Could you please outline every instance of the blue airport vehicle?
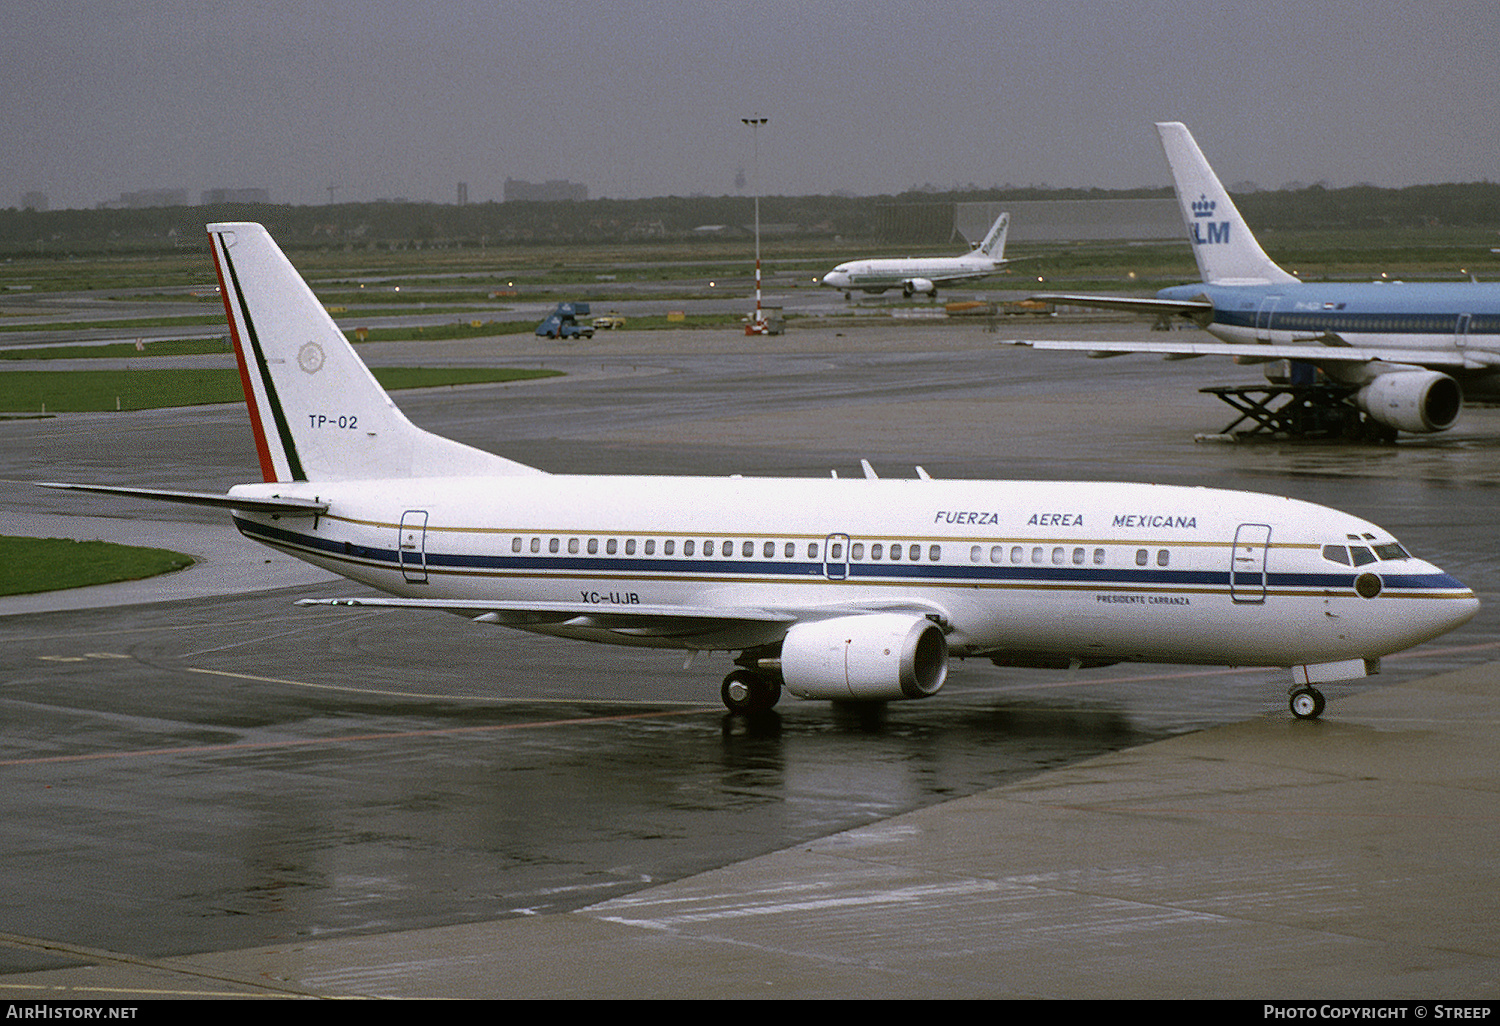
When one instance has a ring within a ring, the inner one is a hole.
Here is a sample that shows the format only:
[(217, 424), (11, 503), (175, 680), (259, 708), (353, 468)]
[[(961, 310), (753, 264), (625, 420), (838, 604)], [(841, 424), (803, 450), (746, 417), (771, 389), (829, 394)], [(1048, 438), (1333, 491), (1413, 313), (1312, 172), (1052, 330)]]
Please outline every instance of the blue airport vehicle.
[(579, 318), (587, 319), (590, 315), (589, 303), (579, 302), (562, 302), (536, 327), (535, 334), (542, 337), (563, 339), (580, 337), (593, 338), (594, 328), (587, 322), (580, 324)]

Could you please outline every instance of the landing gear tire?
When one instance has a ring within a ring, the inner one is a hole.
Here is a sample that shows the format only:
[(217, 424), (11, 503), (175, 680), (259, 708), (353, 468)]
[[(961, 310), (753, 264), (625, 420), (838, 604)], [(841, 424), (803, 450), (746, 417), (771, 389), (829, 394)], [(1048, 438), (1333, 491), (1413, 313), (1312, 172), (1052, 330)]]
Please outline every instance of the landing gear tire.
[(1301, 687), (1292, 691), (1290, 697), (1290, 708), (1293, 715), (1300, 719), (1317, 719), (1325, 709), (1325, 699), (1323, 695), (1318, 689), (1311, 687)]
[(726, 676), (721, 687), (721, 697), (729, 712), (736, 715), (751, 715), (768, 711), (777, 703), (782, 692), (779, 681), (745, 669), (736, 669)]

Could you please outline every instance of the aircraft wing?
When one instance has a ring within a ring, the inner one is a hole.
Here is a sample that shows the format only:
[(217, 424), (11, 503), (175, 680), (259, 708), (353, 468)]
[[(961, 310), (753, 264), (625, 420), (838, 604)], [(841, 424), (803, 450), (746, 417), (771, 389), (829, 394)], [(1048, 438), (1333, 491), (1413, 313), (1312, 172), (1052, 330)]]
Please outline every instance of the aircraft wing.
[(1146, 315), (1174, 314), (1185, 316), (1213, 312), (1213, 303), (1206, 299), (1198, 300), (1167, 300), (1152, 298), (1138, 298), (1068, 294), (1034, 294), (1031, 299), (1058, 304), (1117, 310)]
[(218, 508), (285, 514), (300, 513), (314, 514), (326, 512), (330, 504), (324, 501), (285, 497), (248, 498), (222, 494), (133, 487), (47, 482), (37, 482), (37, 486), (55, 489), (80, 491)]
[(796, 623), (865, 613), (906, 612), (934, 618), (946, 624), (947, 611), (930, 602), (906, 599), (883, 602), (796, 607), (778, 606), (657, 605), (602, 602), (488, 601), (481, 599), (430, 599), (374, 596), (298, 600), (298, 606), (320, 606), (419, 609), (454, 613), (479, 622), (518, 627), (547, 624), (606, 630), (643, 637), (682, 637), (700, 635), (726, 628), (762, 626), (779, 631)]
[(1243, 362), (1259, 362), (1283, 359), (1303, 361), (1314, 364), (1381, 362), (1391, 364), (1407, 364), (1433, 368), (1478, 369), (1499, 365), (1500, 358), (1494, 354), (1445, 350), (1363, 346), (1335, 346), (1304, 344), (1238, 344), (1218, 342), (1118, 342), (1014, 339), (1002, 343), (1043, 350), (1084, 352), (1099, 358), (1139, 353), (1158, 354), (1170, 359), (1183, 359), (1207, 356), (1231, 356)]

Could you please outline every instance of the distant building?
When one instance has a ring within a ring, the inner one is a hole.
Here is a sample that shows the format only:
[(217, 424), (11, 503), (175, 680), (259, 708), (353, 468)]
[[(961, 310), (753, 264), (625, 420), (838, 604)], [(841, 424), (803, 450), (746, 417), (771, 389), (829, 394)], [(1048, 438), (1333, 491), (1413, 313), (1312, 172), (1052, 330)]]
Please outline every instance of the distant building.
[(200, 196), (200, 203), (204, 205), (227, 204), (266, 204), (270, 202), (268, 190), (256, 188), (234, 189), (217, 188), (203, 191)]
[(459, 182), (457, 185), (457, 192), (456, 199), (457, 205), (463, 206), (468, 204), (468, 184), (465, 182)]
[(563, 180), (553, 180), (538, 184), (522, 180), (507, 178), (504, 187), (504, 201), (560, 201), (564, 200), (583, 201), (588, 199), (587, 186)]
[(1177, 240), (1183, 237), (1182, 215), (1176, 199), (1145, 199), (1056, 200), (964, 202), (955, 205), (955, 225), (957, 232), (972, 243), (980, 239), (1001, 211), (1011, 212), (1010, 242)]
[(127, 208), (148, 208), (182, 206), (188, 205), (188, 194), (186, 189), (158, 189), (120, 194), (120, 205)]
[(22, 201), (22, 210), (33, 211), (43, 212), (48, 210), (48, 198), (45, 193), (37, 191), (30, 191), (23, 194)]

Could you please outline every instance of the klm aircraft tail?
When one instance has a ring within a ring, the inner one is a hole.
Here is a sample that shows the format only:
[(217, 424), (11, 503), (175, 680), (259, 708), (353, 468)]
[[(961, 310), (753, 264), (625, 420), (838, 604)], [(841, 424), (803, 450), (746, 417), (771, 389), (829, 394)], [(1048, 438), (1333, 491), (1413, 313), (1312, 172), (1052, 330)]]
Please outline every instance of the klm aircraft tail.
[(506, 476), (543, 473), (529, 467), (427, 432), (411, 423), (392, 402), (308, 286), (264, 228), (256, 223), (220, 223), (207, 226), (264, 479), (268, 481), (323, 481), (475, 475)]
[(1003, 212), (999, 216), (979, 246), (977, 251), (982, 255), (993, 260), (1002, 260), (1008, 232), (1009, 222), (1009, 212)]
[(1174, 178), (1177, 196), (1203, 281), (1210, 284), (1263, 284), (1288, 283), (1298, 281), (1272, 261), (1261, 248), (1186, 127), (1180, 123), (1157, 123), (1156, 127)]

